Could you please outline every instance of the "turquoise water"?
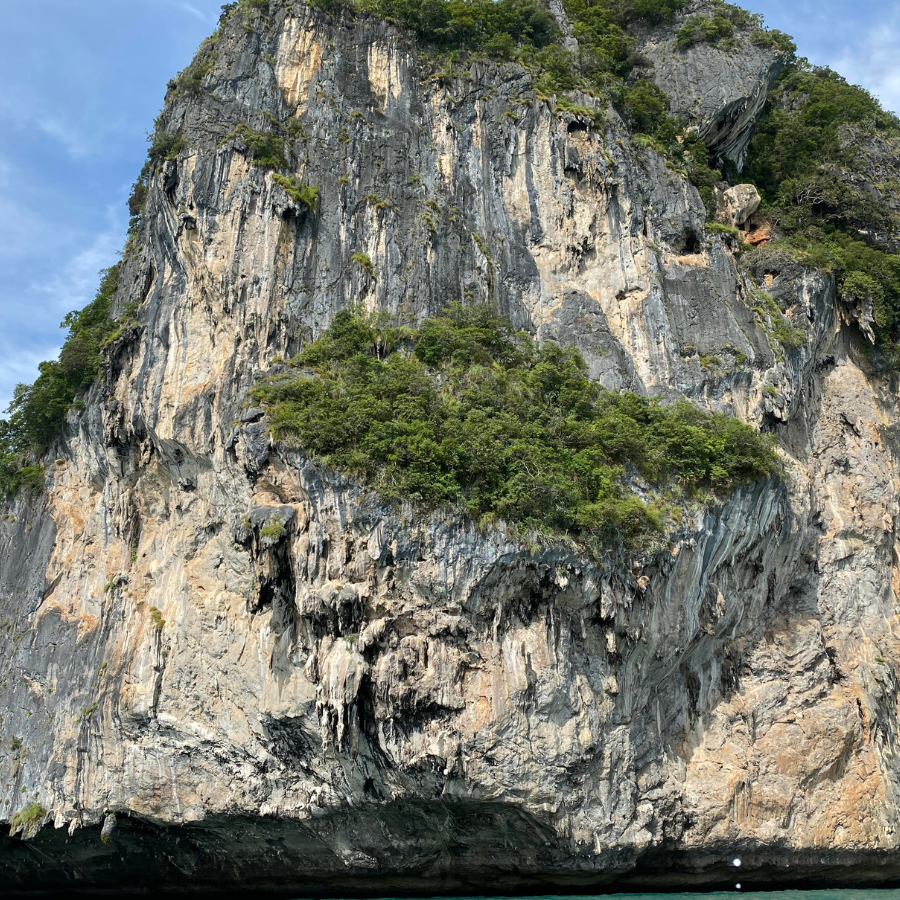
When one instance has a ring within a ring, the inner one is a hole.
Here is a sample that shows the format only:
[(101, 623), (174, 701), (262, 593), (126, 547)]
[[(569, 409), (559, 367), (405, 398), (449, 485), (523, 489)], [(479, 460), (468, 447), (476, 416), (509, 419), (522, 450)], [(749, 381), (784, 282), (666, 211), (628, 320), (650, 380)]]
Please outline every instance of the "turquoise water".
[[(900, 900), (900, 890), (848, 889), (827, 890), (756, 892), (736, 890), (724, 892), (693, 893), (639, 894), (609, 894), (600, 896), (568, 897), (562, 900), (714, 900), (718, 898), (733, 897), (737, 895), (755, 900)], [(559, 897), (531, 897), (522, 900), (561, 900)], [(477, 900), (508, 900), (508, 898), (477, 898)]]
[(601, 898), (591, 898), (591, 900), (612, 900), (617, 897), (621, 900), (708, 900), (739, 894), (744, 897), (759, 900), (900, 900), (900, 890), (865, 890), (837, 889), (829, 890), (767, 892), (754, 892), (736, 891), (713, 893), (642, 894), (629, 894), (607, 895)]
[(748, 892), (736, 890), (728, 892), (710, 893), (629, 894), (607, 895), (601, 898), (591, 898), (591, 900), (612, 900), (617, 897), (621, 900), (709, 900), (738, 894), (744, 897), (759, 900), (900, 900), (900, 890), (863, 890), (837, 889), (829, 890), (767, 892)]
[[(567, 900), (710, 900), (738, 895), (756, 900), (900, 900), (900, 890), (867, 890), (838, 889), (828, 890), (765, 892), (747, 892), (739, 890), (713, 893), (624, 894), (605, 895), (600, 897), (565, 898)], [(549, 898), (530, 898), (530, 900), (561, 900)]]

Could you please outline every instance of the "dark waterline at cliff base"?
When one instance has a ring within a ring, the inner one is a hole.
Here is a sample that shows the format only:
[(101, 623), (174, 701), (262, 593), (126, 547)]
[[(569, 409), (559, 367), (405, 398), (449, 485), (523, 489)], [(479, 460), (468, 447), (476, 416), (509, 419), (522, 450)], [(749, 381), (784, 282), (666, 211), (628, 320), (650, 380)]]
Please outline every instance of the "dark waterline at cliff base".
[[(682, 892), (646, 893), (640, 892), (584, 894), (557, 894), (542, 896), (521, 896), (517, 900), (559, 900), (562, 896), (569, 900), (662, 900), (713, 900), (730, 896), (738, 896), (755, 900), (900, 900), (900, 889), (854, 889), (850, 888), (773, 891), (745, 891), (739, 881), (733, 889), (705, 892)], [(87, 888), (58, 891), (41, 891), (9, 894), (0, 889), (2, 896), (10, 898), (27, 897), (52, 897), (56, 900), (67, 898), (79, 898), (83, 900), (118, 897), (154, 896), (155, 890), (136, 888), (124, 891), (108, 890), (95, 892)], [(305, 900), (312, 895), (293, 898), (283, 893), (242, 889), (209, 892), (202, 889), (195, 891), (185, 884), (183, 896), (203, 897), (209, 900), (248, 900), (248, 898), (281, 896), (285, 900)], [(375, 898), (375, 900), (453, 900), (460, 895), (449, 895), (441, 897), (414, 897), (407, 895), (396, 898)], [(471, 900), (505, 900), (516, 895), (507, 894), (499, 896), (482, 896), (466, 895)], [(349, 894), (344, 899), (328, 893), (321, 896), (342, 900), (359, 895)], [(175, 896), (164, 891), (160, 896)]]
[[(689, 892), (669, 891), (661, 893), (630, 892), (626, 893), (604, 893), (577, 895), (571, 894), (557, 894), (542, 896), (521, 896), (517, 900), (587, 900), (669, 900), (715, 900), (719, 898), (740, 896), (752, 900), (900, 900), (900, 889), (856, 889), (848, 888), (828, 889), (756, 891), (744, 890), (741, 882), (736, 882), (733, 889), (705, 892)], [(65, 898), (95, 899), (131, 896), (154, 896), (154, 890), (132, 890), (125, 892), (110, 891), (92, 892), (88, 890), (82, 891), (77, 890), (70, 892), (39, 892), (35, 894), (14, 894), (13, 897), (30, 896), (52, 897), (58, 900)], [(308, 896), (292, 898), (283, 894), (260, 892), (250, 889), (192, 893), (190, 886), (185, 886), (186, 893), (178, 896), (192, 896), (205, 898), (209, 900), (244, 900), (248, 898), (281, 896), (288, 900), (308, 900)], [(375, 900), (454, 900), (461, 895), (449, 895), (442, 897), (416, 897), (402, 896), (394, 898), (375, 898)], [(514, 895), (507, 894), (499, 896), (468, 896), (470, 900), (506, 900)], [(348, 898), (339, 898), (335, 895), (323, 893), (322, 897), (344, 900), (358, 895), (348, 894)]]

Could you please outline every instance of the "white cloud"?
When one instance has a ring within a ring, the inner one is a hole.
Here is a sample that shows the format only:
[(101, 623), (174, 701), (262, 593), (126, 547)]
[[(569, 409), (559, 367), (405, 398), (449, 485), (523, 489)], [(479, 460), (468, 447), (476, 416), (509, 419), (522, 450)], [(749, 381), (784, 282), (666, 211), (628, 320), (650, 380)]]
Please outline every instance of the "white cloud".
[(95, 149), (95, 141), (88, 139), (85, 133), (59, 117), (51, 115), (35, 117), (34, 124), (46, 135), (59, 141), (65, 148), (70, 157), (74, 159), (81, 159), (91, 155)]
[(84, 306), (94, 297), (99, 283), (99, 272), (115, 263), (124, 240), (125, 224), (121, 216), (116, 213), (115, 208), (109, 207), (107, 211), (108, 228), (95, 235), (91, 243), (72, 256), (59, 273), (47, 280), (34, 283), (30, 286), (35, 292), (48, 295), (57, 311), (64, 314)]
[(205, 12), (194, 3), (186, 2), (186, 0), (163, 0), (165, 5), (179, 9), (202, 22), (207, 23), (213, 22), (217, 19), (219, 7), (222, 5), (223, 0), (217, 0), (217, 4), (215, 7), (215, 13), (209, 12)]
[(0, 109), (8, 123), (25, 132), (35, 129), (61, 144), (72, 159), (82, 159), (93, 154), (104, 137), (106, 130), (103, 123), (89, 122), (83, 118), (81, 124), (75, 124), (64, 115), (47, 108), (45, 97), (32, 96), (25, 92), (13, 90), (6, 96), (0, 96)]
[(205, 22), (209, 20), (209, 17), (195, 7), (188, 3), (182, 3), (181, 8), (198, 19)]
[(889, 20), (880, 22), (877, 26), (859, 36), (851, 46), (846, 44), (832, 67), (852, 82), (863, 86), (880, 99), (885, 108), (900, 113), (900, 60), (896, 50), (900, 42), (900, 11)]
[[(60, 266), (59, 273), (31, 283), (21, 299), (1, 298), (5, 308), (0, 327), (0, 418), (7, 409), (17, 383), (31, 383), (37, 377), (39, 361), (57, 358), (63, 334), (54, 330), (57, 323), (70, 311), (82, 308), (94, 297), (100, 280), (99, 272), (115, 262), (123, 240), (124, 222), (109, 208), (107, 215), (109, 226)], [(41, 336), (41, 343), (36, 345), (28, 334), (36, 330)], [(0, 220), (4, 217), (0, 203)]]

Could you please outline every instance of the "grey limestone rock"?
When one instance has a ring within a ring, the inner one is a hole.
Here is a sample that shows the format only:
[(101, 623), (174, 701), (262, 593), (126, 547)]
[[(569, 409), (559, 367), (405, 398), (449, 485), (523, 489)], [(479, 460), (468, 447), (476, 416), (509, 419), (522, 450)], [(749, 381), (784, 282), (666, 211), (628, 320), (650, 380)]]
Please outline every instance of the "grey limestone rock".
[(719, 219), (722, 223), (736, 227), (744, 226), (753, 214), (757, 212), (761, 204), (761, 198), (754, 185), (740, 184), (727, 189), (722, 193), (719, 214)]
[(678, 47), (676, 33), (689, 16), (713, 17), (717, 6), (704, 0), (697, 0), (678, 14), (667, 27), (655, 29), (642, 37), (639, 52), (653, 63), (650, 76), (670, 97), (672, 114), (684, 120), (700, 134), (714, 156), (731, 161), (739, 171), (743, 168), (749, 144), (770, 90), (783, 67), (783, 58), (776, 50), (754, 44), (745, 31), (735, 46), (698, 43), (684, 50)]

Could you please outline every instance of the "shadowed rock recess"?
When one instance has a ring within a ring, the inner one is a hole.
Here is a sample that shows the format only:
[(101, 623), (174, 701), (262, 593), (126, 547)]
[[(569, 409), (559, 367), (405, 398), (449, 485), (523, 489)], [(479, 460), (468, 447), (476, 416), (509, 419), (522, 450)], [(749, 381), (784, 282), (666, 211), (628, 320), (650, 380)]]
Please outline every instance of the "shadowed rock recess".
[[(566, 890), (731, 885), (737, 856), (743, 884), (886, 883), (900, 876), (900, 783), (897, 390), (889, 376), (872, 374), (854, 317), (841, 310), (832, 276), (794, 262), (758, 268), (737, 258), (733, 236), (710, 227), (697, 189), (646, 142), (634, 141), (614, 107), (582, 94), (574, 111), (534, 94), (531, 75), (515, 63), (476, 62), (437, 77), (410, 36), (373, 16), (274, 2), (228, 17), (201, 70), (172, 84), (157, 131), (174, 137), (149, 172), (140, 228), (123, 256), (113, 307), (129, 314), (106, 350), (101, 372), (46, 457), (47, 491), (6, 500), (0, 528), (0, 815), (14, 834), (0, 838), (0, 894), (74, 890), (268, 891), (285, 896)], [(505, 525), (479, 528), (457, 513), (393, 505), (269, 438), (265, 413), (247, 402), (258, 377), (275, 371), (349, 304), (391, 312), (413, 325), (454, 301), (489, 304), (533, 336), (577, 347), (598, 382), (731, 414), (777, 436), (785, 475), (741, 488), (719, 506), (691, 510), (658, 551), (590, 559), (569, 542), (522, 538)], [(776, 52), (749, 42), (676, 50), (674, 34), (696, 4), (639, 36), (649, 73), (718, 155), (739, 166), (780, 61)], [(272, 171), (257, 133), (273, 134), (286, 157)], [(784, 346), (773, 337), (773, 314), (801, 337)]]

